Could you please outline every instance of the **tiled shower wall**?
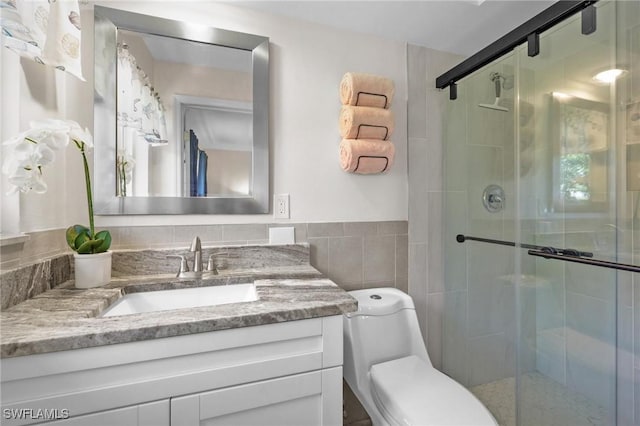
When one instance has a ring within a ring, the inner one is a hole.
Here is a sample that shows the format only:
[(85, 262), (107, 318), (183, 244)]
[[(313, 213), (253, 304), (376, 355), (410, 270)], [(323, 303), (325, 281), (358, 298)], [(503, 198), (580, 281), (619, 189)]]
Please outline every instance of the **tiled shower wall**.
[[(348, 222), (277, 224), (252, 224), (128, 227), (109, 227), (113, 238), (112, 249), (131, 249), (173, 247), (184, 247), (186, 252), (193, 236), (200, 236), (203, 246), (247, 244), (267, 244), (270, 227), (294, 226), (296, 243), (310, 243), (312, 265), (346, 290), (386, 286), (397, 287), (407, 292), (408, 274), (408, 226), (407, 221), (383, 221), (379, 222)], [(65, 243), (64, 230), (59, 229), (31, 233), (25, 242), (2, 246), (0, 253), (0, 270), (7, 270), (34, 263), (69, 251)]]
[[(434, 366), (441, 369), (442, 361), (442, 312), (444, 299), (443, 218), (443, 151), (442, 114), (448, 102), (448, 91), (441, 91), (435, 88), (435, 78), (461, 61), (463, 57), (449, 53), (437, 51), (420, 46), (408, 45), (407, 59), (408, 85), (408, 132), (409, 230), (409, 291), (415, 303), (422, 332), (426, 342), (429, 354)], [(447, 262), (456, 262), (452, 258)]]

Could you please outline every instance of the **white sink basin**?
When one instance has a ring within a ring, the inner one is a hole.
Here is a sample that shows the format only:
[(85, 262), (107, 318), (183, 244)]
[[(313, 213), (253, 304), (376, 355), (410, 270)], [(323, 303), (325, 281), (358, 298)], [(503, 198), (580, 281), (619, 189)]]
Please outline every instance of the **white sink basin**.
[(254, 283), (228, 285), (166, 290), (144, 292), (128, 294), (117, 301), (105, 310), (99, 317), (107, 317), (179, 309), (219, 305), (233, 303), (254, 301), (258, 300)]

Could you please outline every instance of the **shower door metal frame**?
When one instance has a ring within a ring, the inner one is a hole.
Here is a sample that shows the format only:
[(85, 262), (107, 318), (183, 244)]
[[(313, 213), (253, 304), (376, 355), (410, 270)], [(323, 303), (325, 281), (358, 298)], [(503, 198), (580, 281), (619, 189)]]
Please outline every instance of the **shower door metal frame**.
[(436, 88), (443, 89), (450, 86), (451, 94), (451, 99), (455, 99), (457, 81), (499, 58), (525, 42), (530, 42), (529, 56), (534, 56), (538, 54), (540, 48), (537, 44), (539, 40), (538, 35), (543, 32), (579, 12), (583, 12), (582, 34), (589, 34), (595, 31), (595, 9), (593, 5), (599, 0), (589, 0), (587, 1), (558, 1), (534, 17), (462, 62), (436, 78)]

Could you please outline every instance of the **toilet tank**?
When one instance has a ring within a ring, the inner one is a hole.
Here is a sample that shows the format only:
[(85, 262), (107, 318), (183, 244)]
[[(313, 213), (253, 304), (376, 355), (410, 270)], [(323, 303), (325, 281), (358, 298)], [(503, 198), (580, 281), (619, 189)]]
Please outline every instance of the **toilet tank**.
[(349, 292), (358, 302), (358, 311), (345, 315), (344, 326), (344, 371), (345, 377), (350, 384), (352, 380), (362, 381), (367, 380), (366, 376), (371, 366), (376, 364), (411, 355), (415, 355), (431, 365), (419, 327), (413, 301), (406, 293), (394, 288), (377, 288), (373, 289), (358, 290)]

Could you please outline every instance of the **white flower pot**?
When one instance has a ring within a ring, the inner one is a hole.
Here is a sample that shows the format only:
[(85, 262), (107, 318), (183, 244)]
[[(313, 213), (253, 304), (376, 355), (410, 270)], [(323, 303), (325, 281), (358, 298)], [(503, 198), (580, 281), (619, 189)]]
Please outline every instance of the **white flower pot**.
[(86, 289), (100, 286), (110, 283), (111, 277), (112, 251), (95, 254), (82, 254), (74, 253), (75, 279), (75, 287)]

